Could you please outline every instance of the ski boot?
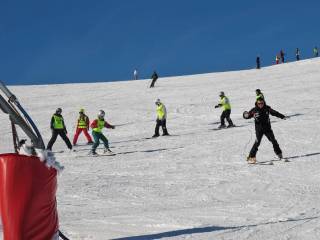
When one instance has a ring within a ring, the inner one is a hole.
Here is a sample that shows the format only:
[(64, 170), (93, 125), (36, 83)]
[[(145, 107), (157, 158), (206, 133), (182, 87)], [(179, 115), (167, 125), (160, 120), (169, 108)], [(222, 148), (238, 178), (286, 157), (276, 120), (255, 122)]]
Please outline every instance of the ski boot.
[(151, 137), (154, 138), (161, 136), (158, 134), (155, 134)]
[(104, 154), (110, 155), (114, 155), (114, 153), (108, 148), (104, 150)]
[(256, 157), (252, 157), (248, 156), (247, 159), (247, 163), (250, 164), (255, 164), (256, 162)]
[(231, 128), (236, 126), (232, 123), (233, 124), (229, 124), (227, 127), (227, 128)]
[(222, 124), (218, 126), (218, 129), (221, 129), (226, 128), (226, 125), (224, 124)]
[(283, 158), (283, 154), (281, 153), (279, 154), (277, 154), (278, 159), (284, 162), (288, 162), (290, 161), (286, 158)]
[(98, 155), (96, 151), (90, 150), (88, 154), (90, 156), (97, 156)]
[(94, 142), (92, 141), (88, 142), (87, 141), (87, 145), (93, 145)]

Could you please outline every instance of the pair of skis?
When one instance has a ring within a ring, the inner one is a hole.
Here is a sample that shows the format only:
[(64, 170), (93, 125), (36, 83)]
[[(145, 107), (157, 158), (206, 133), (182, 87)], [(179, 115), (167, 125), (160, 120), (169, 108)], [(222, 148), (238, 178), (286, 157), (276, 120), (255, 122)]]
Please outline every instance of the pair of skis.
[(289, 162), (289, 159), (287, 158), (277, 158), (267, 161), (255, 161), (257, 160), (252, 158), (248, 158), (246, 159), (248, 164), (251, 165), (274, 165), (274, 162), (278, 162), (276, 161), (283, 162)]

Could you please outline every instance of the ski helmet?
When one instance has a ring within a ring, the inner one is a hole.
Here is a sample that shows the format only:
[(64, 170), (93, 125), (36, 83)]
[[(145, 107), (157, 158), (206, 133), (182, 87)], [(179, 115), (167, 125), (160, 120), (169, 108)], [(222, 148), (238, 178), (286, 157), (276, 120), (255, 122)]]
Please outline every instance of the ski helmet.
[(225, 96), (224, 92), (222, 90), (219, 95), (220, 97)]
[(162, 101), (158, 98), (155, 103), (156, 104), (162, 103), (160, 102)]
[(62, 109), (61, 108), (57, 108), (56, 111), (56, 113), (61, 114), (62, 113)]
[(98, 114), (98, 118), (104, 118), (105, 114), (105, 112), (103, 110), (99, 110)]
[(256, 93), (260, 94), (261, 92), (261, 90), (260, 89), (256, 89)]
[(82, 107), (79, 112), (80, 113), (84, 113), (84, 109)]

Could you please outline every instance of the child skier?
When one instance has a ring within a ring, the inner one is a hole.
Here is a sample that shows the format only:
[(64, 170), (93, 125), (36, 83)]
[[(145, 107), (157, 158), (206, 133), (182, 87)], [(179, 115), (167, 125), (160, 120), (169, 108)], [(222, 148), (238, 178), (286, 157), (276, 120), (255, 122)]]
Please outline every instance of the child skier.
[(97, 155), (96, 150), (100, 143), (100, 139), (102, 140), (105, 147), (104, 153), (112, 154), (112, 152), (109, 148), (109, 146), (108, 139), (103, 135), (102, 130), (104, 127), (114, 129), (115, 127), (104, 120), (105, 114), (106, 113), (102, 110), (100, 110), (98, 114), (98, 118), (93, 121), (90, 126), (92, 129), (92, 134), (94, 139), (94, 143), (92, 147), (92, 149), (90, 153), (93, 155)]
[(273, 132), (271, 126), (269, 115), (275, 116), (282, 119), (286, 119), (284, 115), (272, 109), (270, 106), (266, 105), (264, 99), (258, 98), (255, 103), (255, 107), (248, 112), (246, 111), (242, 114), (245, 119), (255, 118), (255, 125), (256, 139), (254, 143), (247, 159), (248, 163), (252, 164), (256, 164), (256, 154), (262, 138), (264, 134), (272, 144), (275, 152), (279, 159), (282, 159), (282, 152), (277, 141), (276, 140)]
[(155, 103), (157, 106), (156, 113), (157, 111), (157, 117), (156, 121), (155, 134), (151, 137), (159, 137), (159, 129), (161, 125), (163, 132), (163, 136), (165, 136), (169, 135), (168, 131), (167, 130), (166, 123), (167, 113), (165, 105), (159, 100), (161, 99), (157, 99)]
[(61, 108), (57, 108), (51, 119), (50, 125), (52, 132), (52, 136), (47, 146), (47, 149), (51, 151), (52, 149), (52, 147), (56, 140), (58, 135), (62, 138), (70, 150), (72, 149), (72, 145), (69, 139), (66, 134), (67, 134), (67, 131), (65, 125), (64, 120), (61, 114), (62, 114), (62, 110)]
[(228, 122), (228, 128), (230, 127), (234, 127), (234, 125), (230, 117), (231, 111), (231, 106), (229, 100), (225, 95), (223, 91), (219, 93), (220, 99), (220, 100), (219, 104), (215, 105), (215, 108), (223, 107), (223, 111), (220, 117), (221, 124), (220, 125), (218, 128), (224, 128), (226, 127), (225, 122), (225, 118)]
[(260, 89), (256, 89), (256, 100), (260, 98), (264, 99), (265, 100), (264, 96)]
[(93, 142), (91, 137), (88, 133), (89, 127), (89, 120), (88, 116), (84, 113), (84, 109), (80, 109), (79, 113), (79, 117), (77, 121), (77, 125), (76, 132), (73, 139), (73, 145), (75, 146), (77, 143), (78, 138), (81, 132), (83, 132), (88, 141), (87, 144), (92, 144)]

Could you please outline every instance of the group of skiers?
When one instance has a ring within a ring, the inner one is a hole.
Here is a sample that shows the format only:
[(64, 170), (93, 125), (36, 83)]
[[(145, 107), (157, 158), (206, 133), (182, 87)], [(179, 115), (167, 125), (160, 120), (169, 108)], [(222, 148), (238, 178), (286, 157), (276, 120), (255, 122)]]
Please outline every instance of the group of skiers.
[[(156, 71), (154, 70), (152, 75), (151, 78), (152, 79), (151, 83), (149, 87), (152, 88), (153, 88), (158, 78), (158, 75)], [(138, 70), (136, 69), (134, 69), (133, 74), (133, 80), (137, 80), (139, 79), (138, 74)]]
[[(266, 104), (264, 96), (260, 89), (256, 89), (256, 98), (255, 107), (250, 110), (243, 113), (243, 118), (246, 119), (254, 118), (255, 122), (255, 127), (256, 139), (251, 149), (247, 160), (249, 164), (256, 164), (256, 155), (263, 136), (264, 134), (272, 144), (275, 152), (279, 159), (283, 158), (282, 152), (272, 130), (269, 115), (275, 116), (282, 119), (287, 119), (284, 115), (276, 111)], [(219, 104), (215, 105), (215, 108), (222, 107), (223, 109), (222, 113), (220, 117), (220, 124), (219, 129), (226, 127), (225, 122), (226, 118), (229, 124), (227, 127), (235, 127), (230, 117), (231, 111), (231, 105), (229, 99), (225, 96), (224, 92), (219, 92), (220, 100)]]
[[(90, 125), (89, 118), (85, 113), (83, 108), (79, 110), (79, 116), (77, 120), (76, 131), (73, 139), (73, 146), (71, 143), (67, 135), (67, 131), (65, 123), (62, 114), (62, 108), (57, 108), (51, 119), (50, 127), (52, 131), (52, 135), (47, 146), (47, 150), (52, 150), (52, 147), (56, 140), (58, 135), (63, 139), (69, 149), (72, 150), (72, 147), (78, 145), (77, 142), (79, 136), (82, 131), (87, 139), (87, 144), (92, 145), (91, 154), (96, 156), (96, 149), (100, 143), (101, 139), (105, 147), (105, 153), (112, 153), (109, 147), (108, 139), (103, 135), (102, 130), (105, 127), (114, 129), (115, 127), (104, 120), (105, 114), (104, 110), (100, 110), (98, 114), (96, 119)], [(91, 136), (88, 132), (90, 127), (92, 128), (92, 134), (94, 141), (93, 143)]]
[[(67, 135), (67, 131), (62, 114), (62, 108), (57, 108), (51, 119), (50, 125), (52, 132), (52, 136), (47, 146), (47, 150), (52, 150), (52, 147), (56, 140), (58, 135), (63, 139), (69, 149), (71, 150), (73, 146), (76, 146), (79, 135), (83, 132), (87, 140), (87, 144), (92, 145), (90, 154), (97, 155), (96, 150), (99, 145), (101, 140), (104, 145), (104, 154), (113, 154), (109, 147), (109, 143), (108, 140), (102, 132), (102, 128), (109, 128), (113, 129), (116, 127), (105, 120), (105, 112), (102, 110), (99, 111), (96, 119), (90, 123), (89, 118), (85, 113), (84, 109), (80, 109), (76, 127), (76, 131), (73, 139), (73, 143), (72, 145)], [(260, 89), (256, 89), (256, 98), (255, 107), (250, 110), (243, 113), (243, 118), (247, 119), (254, 118), (255, 124), (256, 139), (251, 149), (248, 158), (247, 156), (248, 163), (256, 163), (256, 154), (262, 138), (264, 134), (272, 144), (275, 152), (279, 159), (282, 159), (282, 152), (272, 130), (269, 115), (275, 116), (282, 119), (286, 119), (284, 115), (272, 109), (270, 106), (266, 105), (265, 98)], [(231, 105), (229, 99), (222, 90), (219, 95), (220, 98), (219, 103), (214, 106), (216, 108), (222, 108), (222, 112), (220, 118), (220, 124), (217, 129), (235, 127), (230, 117), (231, 113)], [(159, 129), (162, 128), (163, 136), (169, 135), (166, 124), (167, 116), (167, 111), (165, 106), (160, 99), (155, 100), (156, 110), (156, 115), (157, 115), (154, 135), (151, 137), (155, 138), (160, 136)], [(93, 140), (88, 132), (91, 127)], [(228, 125), (225, 124), (225, 119), (228, 123)]]
[[(96, 119), (90, 124), (89, 117), (85, 113), (84, 109), (80, 109), (78, 120), (77, 118), (76, 131), (73, 139), (73, 143), (72, 145), (67, 135), (67, 131), (65, 123), (62, 114), (62, 108), (57, 108), (51, 119), (50, 126), (52, 131), (52, 135), (47, 146), (47, 150), (52, 151), (52, 147), (56, 140), (58, 135), (63, 139), (69, 149), (72, 150), (73, 146), (76, 146), (79, 135), (83, 132), (87, 140), (87, 144), (92, 146), (90, 154), (97, 155), (96, 150), (100, 143), (100, 139), (103, 143), (105, 148), (104, 153), (113, 154), (109, 147), (109, 143), (108, 140), (102, 132), (102, 128), (108, 128), (115, 129), (115, 126), (108, 123), (105, 119), (105, 112), (102, 110), (99, 111)], [(153, 138), (160, 136), (159, 132), (160, 126), (163, 132), (163, 136), (169, 135), (166, 125), (167, 113), (165, 105), (161, 102), (160, 98), (155, 101), (156, 106), (156, 115), (157, 113), (155, 132)], [(91, 127), (92, 131), (93, 140), (88, 132)]]
[[(285, 54), (283, 50), (281, 49), (279, 53), (276, 54), (275, 60), (275, 64), (284, 63), (285, 63)], [(261, 68), (261, 61), (260, 56), (257, 56), (256, 59), (256, 68), (259, 69)], [(296, 61), (299, 61), (300, 59), (300, 49), (298, 48), (297, 47), (295, 53)], [(318, 57), (319, 55), (317, 46), (316, 45), (313, 49), (313, 57)]]

